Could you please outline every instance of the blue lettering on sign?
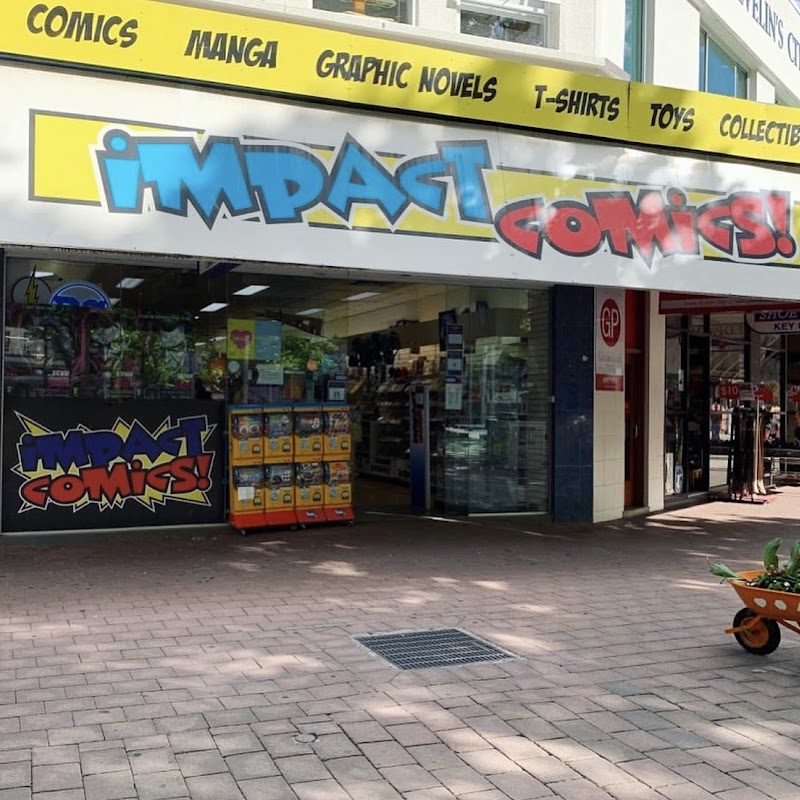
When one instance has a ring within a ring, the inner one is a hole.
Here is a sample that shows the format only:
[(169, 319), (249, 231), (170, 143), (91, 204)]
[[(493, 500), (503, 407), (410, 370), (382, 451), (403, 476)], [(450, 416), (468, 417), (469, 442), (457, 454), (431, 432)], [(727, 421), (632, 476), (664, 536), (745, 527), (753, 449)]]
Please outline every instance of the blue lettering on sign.
[(34, 436), (29, 433), (23, 435), (17, 447), (21, 469), (26, 472), (34, 472), (40, 469), (52, 471), (59, 469), (66, 473), (74, 467), (93, 466), (107, 467), (120, 458), (127, 462), (144, 455), (154, 463), (161, 455), (196, 457), (205, 453), (204, 438), (208, 434), (209, 426), (205, 416), (178, 419), (177, 423), (169, 425), (160, 434), (152, 433), (136, 419), (125, 435), (109, 430), (87, 430), (73, 429), (66, 432), (53, 432)]
[(483, 172), (493, 168), (486, 141), (450, 142), (438, 144), (437, 154), (400, 161), (392, 170), (348, 134), (330, 165), (302, 146), (248, 144), (226, 137), (209, 137), (201, 149), (193, 137), (135, 136), (120, 129), (105, 134), (104, 147), (97, 155), (108, 209), (114, 213), (143, 213), (145, 190), (149, 189), (155, 210), (186, 217), (190, 205), (211, 229), (224, 208), (232, 217), (260, 213), (266, 223), (302, 222), (302, 213), (322, 204), (347, 222), (355, 205), (379, 208), (389, 223), (396, 224), (411, 204), (441, 217), (445, 213), (448, 192), (453, 191), (461, 220), (491, 224), (493, 219)]

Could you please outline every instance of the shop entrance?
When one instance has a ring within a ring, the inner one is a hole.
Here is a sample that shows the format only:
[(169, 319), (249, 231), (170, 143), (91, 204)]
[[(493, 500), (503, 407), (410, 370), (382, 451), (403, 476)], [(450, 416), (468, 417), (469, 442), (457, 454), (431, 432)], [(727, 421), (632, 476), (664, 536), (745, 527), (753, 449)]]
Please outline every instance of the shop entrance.
[(624, 503), (626, 508), (639, 507), (644, 504), (645, 426), (645, 362), (645, 293), (628, 290), (625, 294), (625, 338), (626, 346), (625, 369), (625, 466)]

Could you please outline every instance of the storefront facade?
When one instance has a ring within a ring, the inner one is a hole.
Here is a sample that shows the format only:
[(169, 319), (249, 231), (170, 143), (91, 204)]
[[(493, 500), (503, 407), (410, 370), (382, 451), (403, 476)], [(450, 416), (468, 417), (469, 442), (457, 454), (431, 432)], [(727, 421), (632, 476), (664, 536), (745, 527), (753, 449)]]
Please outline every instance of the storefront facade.
[[(665, 363), (672, 358), (658, 297), (661, 290), (800, 300), (794, 174), (786, 171), (800, 137), (796, 112), (706, 95), (689, 109), (666, 89), (451, 53), (445, 68), (436, 50), (364, 36), (145, 1), (131, 6), (131, 47), (100, 51), (94, 66), (122, 75), (95, 76), (80, 71), (87, 58), (72, 39), (38, 32), (61, 24), (14, 2), (0, 48), (26, 63), (0, 65), (2, 186), (5, 309), (2, 524), (4, 532), (224, 521), (231, 502), (229, 407), (347, 403), (353, 429), (352, 469), (362, 480), (392, 479), (412, 487), (399, 504), (459, 513), (540, 513), (561, 521), (618, 518), (626, 506), (659, 508), (665, 498)], [(426, 389), (426, 432), (416, 442), (410, 389)], [(357, 81), (355, 54), (369, 53), (384, 82)], [(425, 444), (424, 491), (418, 494), (414, 444)], [(172, 16), (158, 35), (146, 24), (155, 7)], [(219, 37), (236, 25), (248, 33), (233, 42)]]

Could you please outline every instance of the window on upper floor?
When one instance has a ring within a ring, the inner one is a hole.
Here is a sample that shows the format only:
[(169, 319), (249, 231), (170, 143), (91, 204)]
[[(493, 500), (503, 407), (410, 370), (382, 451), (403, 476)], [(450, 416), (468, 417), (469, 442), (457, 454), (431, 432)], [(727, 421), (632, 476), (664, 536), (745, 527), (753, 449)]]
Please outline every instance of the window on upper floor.
[(544, 47), (558, 47), (557, 2), (542, 0), (460, 0), (460, 28), (462, 33), (488, 38)]
[(748, 90), (748, 72), (720, 47), (706, 32), (701, 30), (700, 39), (699, 90), (739, 98), (747, 98)]
[(624, 69), (633, 81), (642, 81), (644, 70), (644, 27), (645, 17), (644, 0), (625, 0), (625, 20)]
[(412, 4), (411, 0), (313, 0), (313, 8), (326, 11), (354, 14), (393, 20), (402, 23), (410, 23), (410, 9)]

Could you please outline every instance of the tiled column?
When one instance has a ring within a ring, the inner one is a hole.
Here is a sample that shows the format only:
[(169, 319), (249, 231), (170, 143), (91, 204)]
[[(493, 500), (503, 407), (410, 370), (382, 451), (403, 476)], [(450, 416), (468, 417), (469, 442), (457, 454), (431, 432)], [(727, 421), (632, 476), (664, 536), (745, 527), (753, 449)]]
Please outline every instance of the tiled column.
[(552, 289), (553, 371), (552, 382), (554, 399), (553, 418), (553, 519), (557, 522), (592, 522), (593, 500), (593, 406), (594, 384), (594, 288), (559, 285)]

